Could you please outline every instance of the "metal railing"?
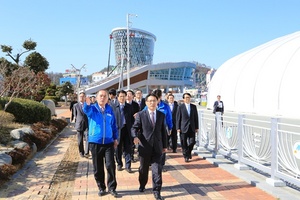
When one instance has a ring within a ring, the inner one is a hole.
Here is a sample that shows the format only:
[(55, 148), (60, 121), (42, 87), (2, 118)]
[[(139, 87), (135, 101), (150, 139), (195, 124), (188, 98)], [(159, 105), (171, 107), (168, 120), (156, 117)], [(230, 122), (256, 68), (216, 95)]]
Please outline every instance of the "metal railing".
[(208, 110), (199, 110), (199, 124), (200, 130), (198, 134), (196, 144), (198, 148), (205, 148), (213, 153), (213, 157), (224, 156), (237, 161), (236, 167), (240, 169), (245, 169), (254, 168), (262, 172), (269, 174), (270, 178), (266, 179), (267, 183), (276, 186), (285, 186), (286, 182), (300, 187), (300, 128), (299, 124), (300, 120), (296, 119), (290, 119), (244, 114), (230, 113), (223, 116), (214, 114)]

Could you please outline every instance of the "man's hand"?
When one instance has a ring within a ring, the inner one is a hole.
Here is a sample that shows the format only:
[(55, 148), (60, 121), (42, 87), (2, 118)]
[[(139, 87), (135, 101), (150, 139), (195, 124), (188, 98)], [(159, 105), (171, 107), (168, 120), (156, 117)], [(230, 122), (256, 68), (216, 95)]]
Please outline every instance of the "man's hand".
[(87, 105), (90, 105), (91, 103), (91, 101), (89, 97), (88, 98), (87, 96), (85, 100)]
[(162, 153), (166, 153), (167, 152), (167, 148), (163, 148)]
[(118, 141), (116, 140), (114, 140), (114, 148), (116, 149), (118, 145)]
[(170, 136), (172, 134), (172, 130), (169, 130), (168, 135)]
[(139, 144), (140, 142), (141, 141), (137, 138), (139, 137), (135, 137), (133, 141), (135, 145)]

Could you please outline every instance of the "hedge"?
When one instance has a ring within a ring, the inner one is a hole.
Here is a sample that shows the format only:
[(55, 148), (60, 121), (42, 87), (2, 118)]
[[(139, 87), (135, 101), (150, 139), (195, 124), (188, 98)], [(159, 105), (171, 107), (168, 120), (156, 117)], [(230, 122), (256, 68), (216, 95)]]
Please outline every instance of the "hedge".
[[(16, 122), (23, 123), (28, 123), (30, 124), (42, 121), (47, 122), (51, 120), (51, 110), (41, 103), (31, 100), (25, 99), (15, 98), (9, 105), (6, 110), (6, 112), (8, 112), (14, 115), (16, 119)], [(4, 108), (5, 103), (7, 102), (7, 98), (0, 98), (0, 105)]]

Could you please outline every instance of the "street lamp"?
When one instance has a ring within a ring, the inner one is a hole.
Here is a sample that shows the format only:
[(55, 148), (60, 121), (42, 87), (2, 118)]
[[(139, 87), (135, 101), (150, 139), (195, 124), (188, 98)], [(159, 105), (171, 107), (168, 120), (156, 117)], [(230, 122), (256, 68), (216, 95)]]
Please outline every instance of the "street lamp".
[(71, 64), (72, 68), (76, 71), (77, 79), (77, 98), (79, 103), (79, 94), (80, 84), (80, 80), (81, 70), (86, 68), (85, 67), (86, 64), (84, 64), (81, 68), (77, 69), (73, 64)]
[(124, 60), (123, 51), (123, 47), (122, 49), (123, 45), (123, 37), (121, 37), (121, 65), (120, 69), (121, 67), (120, 74), (119, 89), (119, 90), (123, 89), (123, 58)]
[(129, 17), (132, 16), (137, 17), (137, 15), (135, 14), (127, 14), (127, 88), (129, 91), (130, 87), (130, 77), (129, 73), (130, 69), (130, 52), (129, 37), (130, 37), (129, 34), (129, 23), (132, 23), (129, 21)]

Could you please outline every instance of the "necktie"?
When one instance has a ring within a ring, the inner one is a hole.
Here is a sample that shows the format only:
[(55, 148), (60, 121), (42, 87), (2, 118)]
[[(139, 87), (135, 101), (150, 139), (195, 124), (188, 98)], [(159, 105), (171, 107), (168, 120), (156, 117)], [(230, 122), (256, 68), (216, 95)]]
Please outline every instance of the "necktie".
[(104, 114), (104, 108), (103, 107), (99, 108), (101, 109), (101, 113)]
[(121, 111), (120, 109), (121, 112), (121, 119), (122, 127), (123, 127), (125, 123), (124, 110), (124, 105), (123, 104), (121, 105), (120, 106)]
[(155, 121), (154, 114), (156, 113), (152, 112), (151, 113), (151, 119), (153, 127), (155, 126)]

